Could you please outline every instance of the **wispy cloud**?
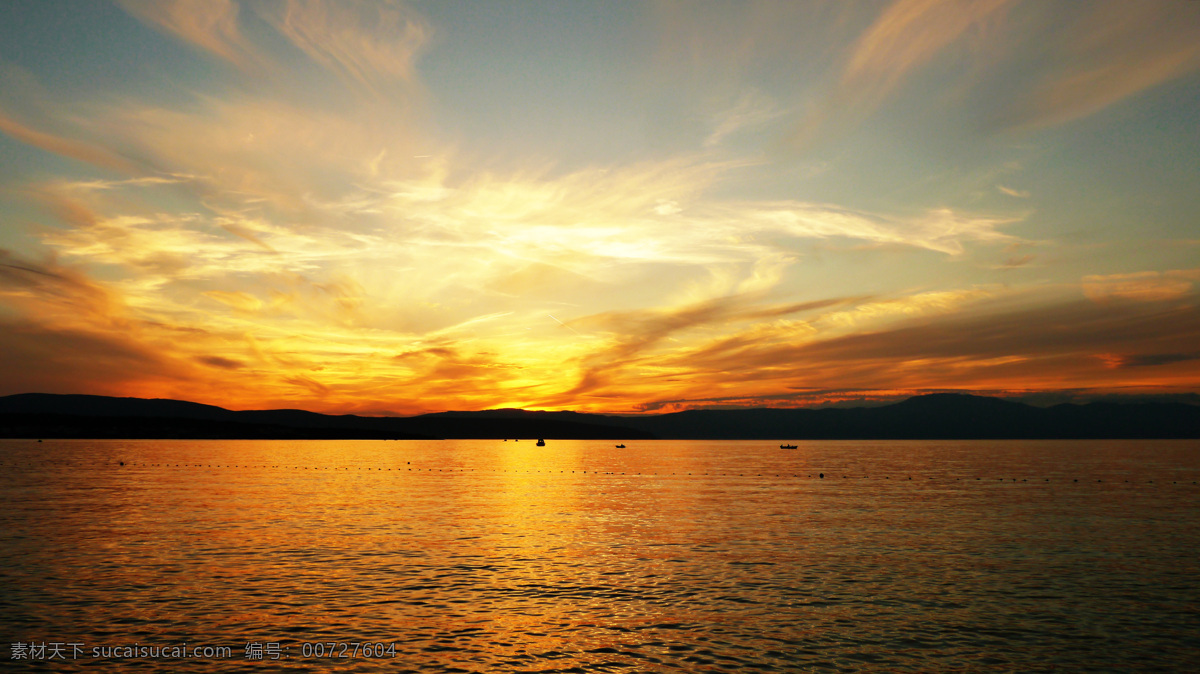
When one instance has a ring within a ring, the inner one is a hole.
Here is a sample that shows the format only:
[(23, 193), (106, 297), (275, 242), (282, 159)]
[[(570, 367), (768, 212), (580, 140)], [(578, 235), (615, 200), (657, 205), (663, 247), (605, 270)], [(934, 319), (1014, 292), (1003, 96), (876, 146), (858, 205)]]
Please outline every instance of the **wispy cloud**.
[(791, 137), (793, 146), (804, 148), (832, 129), (841, 130), (862, 122), (890, 97), (913, 72), (926, 65), (945, 50), (972, 32), (986, 30), (989, 23), (998, 21), (1016, 0), (960, 0), (948, 3), (941, 0), (895, 0), (858, 39), (845, 62), (833, 91), (815, 110), (804, 118)]
[(789, 139), (794, 147), (805, 149), (817, 141), (847, 131), (864, 122), (915, 79), (915, 75), (954, 54), (961, 56), (960, 72), (952, 78), (942, 77), (939, 91), (922, 90), (922, 98), (933, 104), (944, 103), (947, 96), (974, 98), (979, 108), (992, 110), (984, 127), (1008, 130), (1028, 130), (1063, 124), (1095, 113), (1129, 97), (1200, 69), (1200, 49), (1194, 37), (1200, 26), (1200, 17), (1189, 2), (1126, 2), (1122, 0), (1104, 0), (1083, 5), (1024, 2), (1020, 0), (895, 0), (863, 31), (847, 55), (828, 94), (804, 115)]
[(1011, 188), (1004, 185), (997, 184), (995, 188), (1002, 193), (1012, 197), (1025, 199), (1030, 197), (1032, 194), (1028, 191)]
[[(760, 404), (747, 382), (775, 381), (774, 389), (795, 388), (808, 400), (810, 391), (849, 389), (907, 391), (937, 389), (1054, 389), (1080, 385), (1109, 388), (1131, 385), (1187, 386), (1200, 371), (1191, 355), (1200, 336), (1200, 316), (1194, 310), (1194, 293), (1177, 301), (1157, 304), (1135, 303), (1104, 307), (1085, 301), (1046, 297), (1036, 306), (1014, 308), (1010, 301), (974, 303), (963, 310), (910, 319), (873, 331), (856, 331), (829, 337), (808, 333), (799, 339), (787, 337), (790, 329), (780, 327), (775, 340), (758, 333), (749, 339), (725, 338), (697, 348), (678, 348), (656, 362), (662, 372), (678, 375), (687, 371), (687, 386), (673, 389), (678, 392), (704, 390), (748, 404)], [(723, 375), (727, 371), (744, 374), (734, 381)], [(629, 378), (611, 385), (628, 384)], [(1133, 378), (1129, 367), (1140, 373)], [(1158, 366), (1175, 365), (1174, 370)]]
[(283, 382), (307, 390), (319, 400), (325, 397), (331, 393), (331, 388), (312, 377), (304, 375), (292, 375), (281, 378)]
[(400, 2), (367, 2), (360, 0), (288, 0), (280, 11), (264, 7), (264, 16), (297, 47), (315, 61), (344, 79), (359, 90), (378, 95), (398, 83), (415, 84), (415, 60), (431, 38), (432, 28), (410, 8)]
[(34, 315), (52, 310), (56, 321), (73, 317), (100, 317), (106, 319), (115, 318), (122, 309), (119, 300), (107, 289), (93, 281), (84, 273), (77, 269), (60, 264), (52, 258), (41, 261), (26, 258), (6, 249), (0, 248), (0, 294), (29, 310), (32, 305), (42, 305), (41, 311), (33, 311)]
[(92, 143), (76, 140), (33, 128), (5, 114), (0, 109), (0, 131), (21, 142), (49, 152), (97, 166), (128, 174), (136, 172), (138, 168), (135, 163), (110, 150)]
[(245, 292), (234, 292), (211, 290), (204, 293), (205, 296), (223, 304), (245, 312), (255, 312), (263, 307), (263, 302), (259, 299)]
[(741, 95), (732, 107), (713, 116), (711, 132), (704, 142), (704, 147), (712, 147), (718, 145), (728, 137), (740, 131), (756, 127), (783, 116), (786, 111), (780, 109), (771, 98), (755, 90), (749, 90)]
[(963, 252), (965, 243), (976, 241), (999, 243), (1017, 241), (1016, 237), (1003, 233), (999, 227), (1020, 221), (1014, 217), (1000, 217), (962, 213), (947, 208), (933, 209), (919, 216), (902, 217), (876, 214), (821, 204), (783, 203), (779, 204), (759, 204), (747, 215), (750, 219), (793, 236), (818, 238), (843, 237), (885, 244), (903, 244), (954, 255)]
[[(243, 114), (213, 105), (214, 117), (141, 109), (133, 117), (150, 123), (113, 125), (170, 171), (162, 185), (133, 180), (58, 182), (41, 187), (44, 202), (70, 227), (43, 232), (41, 240), (69, 260), (123, 270), (114, 286), (138, 315), (178, 326), (204, 326), (213, 334), (167, 350), (180, 362), (201, 368), (189, 376), (201, 381), (213, 371), (252, 378), (262, 396), (280, 401), (310, 394), (317, 405), (332, 392), (354, 399), (400, 386), (461, 407), (508, 390), (506, 404), (570, 404), (570, 396), (606, 390), (604, 382), (648, 353), (694, 329), (715, 334), (731, 323), (781, 320), (842, 301), (760, 303), (797, 261), (791, 250), (797, 240), (833, 238), (912, 246), (955, 256), (967, 246), (1010, 241), (1001, 230), (1007, 219), (941, 209), (910, 217), (890, 216), (804, 202), (742, 202), (713, 199), (707, 191), (747, 165), (694, 156), (555, 174), (548, 169), (477, 173), (456, 181), (440, 170), (422, 174), (401, 163), (362, 173), (354, 156), (324, 155), (337, 142), (356, 138), (353, 121), (331, 115), (303, 144), (288, 147), (281, 136), (238, 138), (245, 128), (218, 128)], [(454, 351), (417, 367), (416, 361), (376, 361), (377, 355), (440, 334)], [(150, 186), (178, 189), (192, 207), (169, 213), (149, 208), (139, 197)], [(577, 331), (552, 329), (531, 342), (525, 329), (551, 312)], [(580, 317), (589, 307), (621, 304), (633, 295), (648, 309)], [(548, 378), (548, 358), (580, 364), (580, 373)], [(276, 151), (296, 159), (279, 175), (255, 163), (277, 161)], [(307, 174), (304, 153), (322, 163), (322, 173)], [(171, 126), (197, 131), (180, 140), (165, 133)], [(246, 364), (224, 368), (211, 358)], [(236, 336), (257, 334), (253, 343)]]
[(1104, 304), (1114, 301), (1158, 302), (1182, 298), (1192, 293), (1195, 281), (1199, 280), (1195, 274), (1198, 270), (1180, 270), (1166, 273), (1154, 271), (1106, 275), (1090, 275), (1083, 278), (1082, 289), (1085, 296), (1097, 303)]
[(1069, 7), (1073, 17), (1065, 30), (1057, 33), (1051, 44), (1053, 60), (1044, 71), (1042, 79), (1026, 94), (1010, 104), (1001, 122), (1011, 128), (1037, 128), (1060, 124), (1093, 114), (1124, 99), (1200, 68), (1200, 43), (1195, 39), (1200, 27), (1200, 14), (1191, 2), (1126, 2), (1122, 0), (1108, 0)]
[(118, 0), (118, 4), (131, 14), (148, 24), (221, 58), (243, 69), (256, 67), (261, 58), (240, 31), (238, 22), (239, 6), (235, 0)]
[[(605, 331), (609, 336), (603, 347), (584, 356), (579, 378), (575, 386), (561, 395), (565, 400), (604, 392), (614, 386), (624, 385), (637, 376), (631, 372), (654, 370), (655, 365), (642, 359), (642, 355), (654, 349), (667, 340), (681, 338), (689, 331), (698, 330), (712, 334), (713, 330), (722, 331), (730, 326), (796, 315), (853, 302), (851, 298), (836, 298), (791, 304), (765, 304), (761, 302), (766, 287), (732, 295), (721, 296), (666, 309), (623, 312), (608, 312), (576, 319), (572, 324), (589, 331)], [(755, 334), (754, 339), (759, 344), (762, 334)], [(796, 326), (800, 334), (811, 332)]]

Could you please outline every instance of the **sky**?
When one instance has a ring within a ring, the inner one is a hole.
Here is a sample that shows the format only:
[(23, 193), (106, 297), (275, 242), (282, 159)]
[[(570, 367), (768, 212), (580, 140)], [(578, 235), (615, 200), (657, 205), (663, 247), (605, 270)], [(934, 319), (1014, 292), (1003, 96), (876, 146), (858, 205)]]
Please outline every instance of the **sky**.
[(299, 408), (328, 413), (395, 414), (509, 407), (615, 413), (666, 412), (699, 407), (794, 406), (879, 401), (939, 390), (1072, 401), (1106, 394), (1193, 394), (1200, 391), (1200, 2), (1189, 0), (942, 0), (747, 2), (399, 2), (340, 0), (8, 0), (0, 5), (0, 395), (41, 392), (186, 399), (236, 409)]

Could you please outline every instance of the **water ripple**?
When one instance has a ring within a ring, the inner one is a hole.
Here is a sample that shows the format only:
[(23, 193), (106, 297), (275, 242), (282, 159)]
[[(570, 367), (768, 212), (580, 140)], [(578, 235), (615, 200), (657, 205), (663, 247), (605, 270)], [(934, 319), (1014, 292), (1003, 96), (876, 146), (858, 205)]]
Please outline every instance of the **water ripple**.
[[(811, 443), (791, 452), (749, 443), (654, 443), (653, 451), (615, 450), (605, 443), (555, 442), (543, 449), (486, 442), (6, 442), (2, 447), (0, 536), (0, 626), (8, 643), (179, 644), (229, 646), (228, 660), (137, 660), (148, 671), (245, 669), (247, 644), (278, 644), (288, 657), (254, 664), (272, 670), (404, 671), (641, 672), (696, 671), (1162, 670), (1200, 661), (1200, 509), (1200, 445), (1194, 442), (1038, 443)], [(305, 656), (303, 644), (381, 642), (394, 649), (382, 659)], [(113, 666), (112, 660), (84, 657), (53, 663), (55, 671)]]

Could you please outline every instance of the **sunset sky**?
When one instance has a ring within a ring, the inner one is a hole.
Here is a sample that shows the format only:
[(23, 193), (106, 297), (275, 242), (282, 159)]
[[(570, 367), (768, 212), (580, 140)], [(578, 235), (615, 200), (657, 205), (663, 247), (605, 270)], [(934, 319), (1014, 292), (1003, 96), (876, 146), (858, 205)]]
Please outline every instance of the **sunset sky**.
[(357, 2), (346, 0), (7, 0), (0, 4), (0, 394), (39, 392), (178, 398), (238, 409), (287, 407), (366, 414), (514, 407), (626, 413), (741, 405), (795, 406), (957, 390), (999, 395), (1200, 392), (1200, 2), (1187, 0), (794, 2)]

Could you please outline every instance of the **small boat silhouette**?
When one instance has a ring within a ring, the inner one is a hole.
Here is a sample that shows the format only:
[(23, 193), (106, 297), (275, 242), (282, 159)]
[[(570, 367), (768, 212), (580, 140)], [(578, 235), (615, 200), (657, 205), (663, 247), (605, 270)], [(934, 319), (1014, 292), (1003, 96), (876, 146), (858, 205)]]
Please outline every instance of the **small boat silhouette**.
[(615, 445), (615, 448), (618, 448), (623, 449), (627, 447), (623, 444), (619, 444)]
[(790, 445), (784, 444), (779, 446), (782, 449), (796, 449), (799, 447), (796, 445)]
[(537, 441), (536, 446), (545, 446), (545, 442), (544, 439), (539, 438)]

